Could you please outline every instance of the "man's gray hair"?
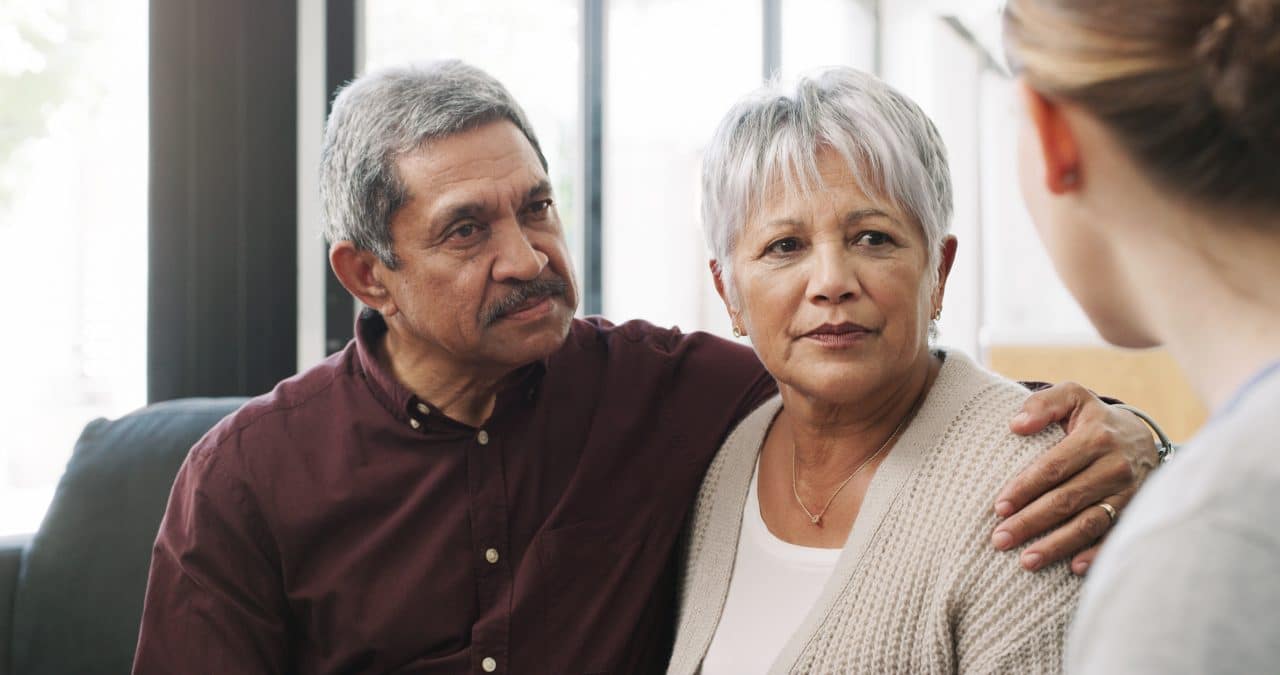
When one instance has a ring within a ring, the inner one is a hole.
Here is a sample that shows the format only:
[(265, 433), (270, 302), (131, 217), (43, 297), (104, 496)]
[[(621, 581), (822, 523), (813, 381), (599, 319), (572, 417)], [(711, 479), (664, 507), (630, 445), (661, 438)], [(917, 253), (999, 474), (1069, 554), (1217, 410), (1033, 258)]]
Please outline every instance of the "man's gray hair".
[(386, 68), (363, 75), (344, 87), (335, 100), (326, 128), (320, 163), (320, 189), (323, 231), (328, 242), (351, 240), (358, 248), (374, 252), (387, 267), (396, 267), (390, 230), (390, 218), (409, 196), (397, 169), (397, 160), (433, 139), (445, 137), (503, 119), (515, 124), (532, 145), (545, 171), (547, 162), (523, 110), (501, 83), (480, 69), (453, 59), (423, 64)]
[(769, 186), (779, 179), (786, 190), (810, 190), (820, 183), (816, 157), (824, 147), (840, 153), (863, 193), (893, 202), (922, 227), (927, 244), (931, 283), (936, 284), (941, 245), (949, 229), (952, 212), (952, 190), (944, 143), (932, 122), (915, 103), (874, 76), (846, 67), (834, 67), (803, 78), (789, 89), (776, 80), (747, 95), (732, 107), (720, 124), (704, 155), (702, 174), (702, 219), (708, 247), (720, 266), (722, 279), (733, 298), (730, 258), (745, 223), (763, 208)]

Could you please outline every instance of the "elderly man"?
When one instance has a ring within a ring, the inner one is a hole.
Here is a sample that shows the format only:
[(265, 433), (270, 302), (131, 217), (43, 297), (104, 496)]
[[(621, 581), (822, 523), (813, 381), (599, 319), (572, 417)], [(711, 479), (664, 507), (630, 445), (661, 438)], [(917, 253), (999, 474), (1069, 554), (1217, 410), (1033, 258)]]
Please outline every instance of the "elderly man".
[[(447, 62), (376, 72), (354, 81), (338, 97), (327, 128), (321, 167), (324, 215), (334, 272), (366, 309), (348, 348), (254, 400), (215, 427), (193, 448), (177, 479), (155, 548), (134, 672), (140, 673), (481, 673), (660, 672), (666, 665), (673, 631), (674, 548), (705, 470), (727, 430), (775, 391), (771, 379), (749, 350), (715, 338), (633, 322), (615, 326), (601, 319), (574, 320), (577, 292), (541, 149), (522, 111), (498, 81), (463, 63)], [(1085, 547), (1105, 529), (1107, 513), (1088, 506), (1102, 499), (1123, 506), (1153, 452), (1142, 423), (1066, 386), (1030, 402), (1026, 433), (1069, 415), (1080, 423), (1054, 454), (1008, 489), (1006, 510), (1020, 509), (995, 542), (1006, 548), (1066, 521), (1038, 546), (1049, 561)]]

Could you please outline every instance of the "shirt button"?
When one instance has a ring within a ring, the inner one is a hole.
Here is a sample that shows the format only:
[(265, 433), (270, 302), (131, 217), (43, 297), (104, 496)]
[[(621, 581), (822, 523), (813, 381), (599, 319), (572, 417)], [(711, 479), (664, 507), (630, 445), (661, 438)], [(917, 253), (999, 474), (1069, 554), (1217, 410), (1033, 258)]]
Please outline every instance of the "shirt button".
[(497, 667), (497, 663), (495, 659), (491, 657), (486, 657), (481, 661), (481, 666), (484, 672), (491, 673), (496, 671)]
[(419, 429), (421, 425), (419, 421), (416, 419), (411, 418), (409, 423), (414, 430)]
[(484, 430), (480, 430), (477, 435), (477, 442), (481, 445), (487, 445), (489, 441), (489, 437), (488, 433)]
[(499, 554), (497, 550), (493, 548), (490, 548), (485, 551), (485, 560), (491, 564), (496, 564), (499, 559)]
[(425, 415), (430, 413), (430, 409), (428, 405), (421, 402), (417, 404), (417, 410), (421, 413)]

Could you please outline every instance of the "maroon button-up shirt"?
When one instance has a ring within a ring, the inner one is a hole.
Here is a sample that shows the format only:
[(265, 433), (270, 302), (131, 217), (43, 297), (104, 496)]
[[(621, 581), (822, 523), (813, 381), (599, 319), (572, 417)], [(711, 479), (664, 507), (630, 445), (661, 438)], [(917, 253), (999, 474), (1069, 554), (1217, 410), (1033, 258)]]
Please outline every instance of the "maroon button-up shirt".
[(687, 335), (638, 322), (614, 326), (601, 320), (575, 321), (565, 345), (543, 362), (527, 367), (499, 397), (492, 417), (479, 429), (454, 421), (398, 383), (372, 355), (386, 328), (379, 315), (368, 313), (357, 324), (357, 339), (342, 352), (280, 385), (218, 424), (194, 447), (178, 475), (154, 550), (134, 673), (661, 673), (668, 657), (674, 618), (674, 548), (704, 471), (730, 428), (776, 390), (752, 351), (705, 334)]

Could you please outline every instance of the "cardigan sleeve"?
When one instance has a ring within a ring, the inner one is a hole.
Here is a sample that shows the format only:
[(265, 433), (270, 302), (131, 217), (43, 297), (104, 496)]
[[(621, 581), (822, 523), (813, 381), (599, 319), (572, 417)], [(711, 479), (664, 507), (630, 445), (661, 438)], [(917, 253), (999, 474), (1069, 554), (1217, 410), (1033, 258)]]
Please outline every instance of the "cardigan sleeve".
[[(1002, 553), (990, 546), (984, 535), (967, 542), (963, 556), (969, 558), (955, 569), (963, 571), (963, 580), (953, 594), (957, 604), (952, 628), (953, 646), (958, 673), (1063, 673), (1065, 637), (1078, 601), (1081, 579), (1072, 574), (1067, 561), (1056, 563), (1036, 572), (1028, 572), (1019, 565), (1019, 555), (1029, 544)], [(984, 514), (978, 532), (990, 532), (995, 526), (995, 518)]]

